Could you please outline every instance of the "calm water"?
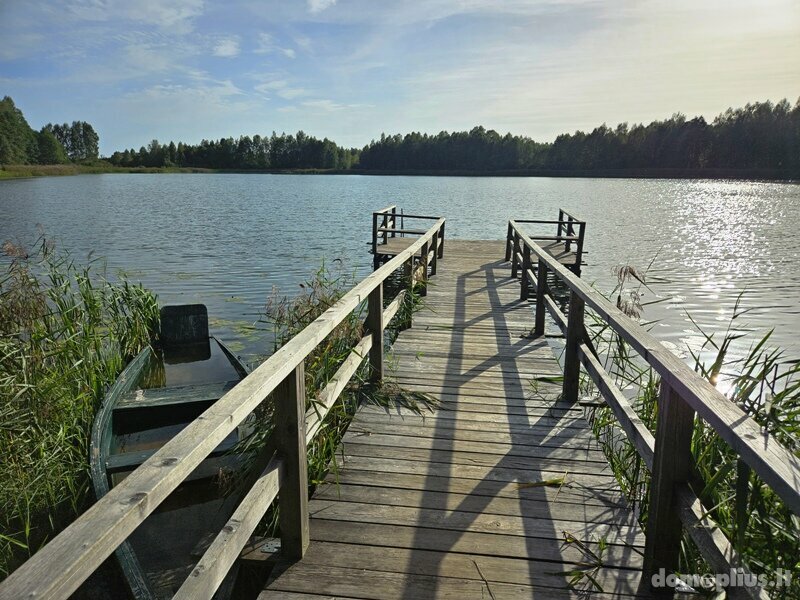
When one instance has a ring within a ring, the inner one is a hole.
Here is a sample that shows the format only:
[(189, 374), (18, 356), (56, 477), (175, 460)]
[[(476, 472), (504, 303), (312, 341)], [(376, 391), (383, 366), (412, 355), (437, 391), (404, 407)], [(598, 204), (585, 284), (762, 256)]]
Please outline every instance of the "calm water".
[(645, 317), (657, 321), (654, 332), (680, 352), (701, 341), (686, 312), (709, 331), (727, 328), (738, 295), (743, 292), (742, 306), (753, 310), (738, 321), (739, 327), (763, 332), (776, 327), (773, 342), (800, 357), (800, 238), (800, 186), (791, 184), (662, 180), (236, 175), (130, 175), (112, 174), (0, 182), (0, 238), (29, 243), (37, 237), (37, 225), (79, 259), (92, 253), (106, 257), (109, 274), (121, 269), (157, 292), (162, 303), (204, 302), (208, 306), (213, 329), (249, 361), (270, 350), (265, 334), (251, 329), (274, 285), (288, 295), (325, 259), (341, 259), (349, 270), (366, 274), (372, 262), (368, 250), (372, 210), (394, 203), (412, 213), (446, 215), (448, 238), (504, 239), (508, 217), (555, 219), (559, 206), (588, 221), (584, 277), (606, 292), (614, 286), (613, 266), (625, 263), (644, 269), (653, 261), (649, 274), (654, 294), (646, 290), (644, 300), (664, 299), (646, 309)]

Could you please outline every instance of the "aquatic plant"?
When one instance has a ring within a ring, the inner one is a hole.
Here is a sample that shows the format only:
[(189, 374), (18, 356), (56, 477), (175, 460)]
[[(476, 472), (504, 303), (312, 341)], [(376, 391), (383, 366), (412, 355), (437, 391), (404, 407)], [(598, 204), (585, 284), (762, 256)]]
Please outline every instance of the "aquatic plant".
[(158, 326), (159, 313), (155, 296), (140, 285), (133, 285), (123, 276), (113, 283), (101, 275), (96, 258), (81, 267), (65, 252), (56, 252), (49, 241), (41, 237), (32, 253), (10, 242), (3, 245), (5, 270), (0, 276), (0, 451), (3, 457), (0, 468), (0, 578), (6, 576), (83, 511), (91, 501), (88, 459), (90, 426), (108, 385), (113, 382), (128, 360), (149, 343)]
[[(379, 386), (369, 383), (369, 365), (365, 355), (365, 359), (325, 418), (318, 432), (308, 447), (308, 473), (310, 493), (323, 481), (328, 473), (337, 469), (336, 452), (358, 406), (363, 402), (385, 405), (396, 403), (414, 409), (431, 401), (423, 394), (405, 392), (391, 382), (390, 374)], [(334, 269), (324, 263), (308, 280), (299, 285), (299, 293), (293, 296), (282, 296), (275, 289), (267, 302), (260, 322), (270, 330), (274, 339), (274, 351), (287, 343), (347, 293), (358, 281), (356, 274), (345, 272), (336, 260)], [(320, 394), (358, 342), (365, 334), (364, 321), (367, 304), (363, 304), (344, 319), (338, 327), (306, 357), (305, 365), (306, 411), (312, 410), (319, 402)], [(252, 433), (233, 452), (242, 452), (253, 460), (267, 444), (273, 429), (272, 399), (268, 398), (256, 412)], [(385, 343), (389, 346), (399, 331), (409, 325), (412, 314), (421, 307), (419, 288), (408, 291), (398, 312), (386, 328)], [(392, 301), (399, 290), (409, 288), (406, 279), (399, 270), (384, 282), (384, 308)], [(262, 534), (277, 535), (277, 508), (275, 504), (268, 512), (261, 530)], [(246, 476), (233, 481), (234, 486), (248, 484)]]
[[(702, 419), (696, 419), (691, 447), (693, 459), (691, 483), (708, 514), (726, 536), (751, 572), (767, 575), (772, 583), (766, 590), (773, 598), (800, 598), (800, 578), (795, 577), (789, 584), (780, 576), (781, 572), (797, 573), (800, 568), (800, 521), (777, 496)], [(741, 348), (746, 338), (738, 324), (748, 311), (741, 308), (741, 295), (736, 304), (727, 330), (720, 335), (710, 334), (694, 323), (704, 340), (700, 348), (688, 350), (696, 371), (722, 391), (782, 444), (796, 454), (800, 453), (800, 362), (787, 358), (783, 351), (769, 347), (771, 331), (756, 338), (742, 357), (730, 351), (733, 341)], [(589, 311), (587, 317), (592, 340), (608, 371), (650, 431), (655, 433), (660, 382), (658, 377), (604, 321)], [(640, 522), (646, 527), (650, 474), (608, 406), (593, 409), (591, 417), (592, 426), (622, 489), (639, 515)], [(693, 542), (684, 534), (680, 560), (680, 572), (688, 574), (711, 572)], [(620, 287), (632, 279), (645, 282), (642, 274), (619, 269)], [(625, 305), (625, 297), (639, 299), (638, 290), (634, 295), (615, 289), (619, 304)], [(588, 378), (583, 381), (583, 394), (597, 394)], [(628, 315), (638, 319), (641, 304)]]

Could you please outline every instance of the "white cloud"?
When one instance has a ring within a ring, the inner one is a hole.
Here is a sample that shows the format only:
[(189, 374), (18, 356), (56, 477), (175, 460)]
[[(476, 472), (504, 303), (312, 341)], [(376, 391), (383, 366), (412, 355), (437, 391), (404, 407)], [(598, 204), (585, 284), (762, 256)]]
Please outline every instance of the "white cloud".
[(240, 52), (240, 47), (238, 37), (230, 37), (228, 38), (223, 38), (216, 43), (213, 49), (213, 55), (218, 57), (231, 58), (238, 56)]
[(297, 56), (294, 50), (289, 48), (282, 48), (281, 50), (282, 54), (288, 58), (293, 59)]
[(274, 44), (272, 35), (268, 33), (263, 32), (258, 34), (257, 39), (257, 46), (253, 53), (260, 54), (266, 54), (270, 52), (274, 49)]
[(308, 0), (308, 10), (313, 14), (321, 12), (332, 6), (336, 4), (336, 0)]
[(152, 25), (178, 33), (186, 33), (192, 30), (194, 19), (203, 14), (205, 7), (205, 0), (172, 0), (168, 3), (161, 0), (78, 0), (67, 3), (63, 8), (65, 12), (80, 20), (87, 21), (108, 21), (119, 18)]
[(302, 106), (327, 112), (332, 112), (342, 110), (346, 108), (346, 106), (341, 104), (336, 103), (328, 99), (319, 99), (315, 100), (310, 100), (302, 102)]
[(278, 90), (276, 93), (282, 98), (289, 100), (306, 95), (308, 95), (308, 91), (302, 88), (292, 88), (286, 87)]

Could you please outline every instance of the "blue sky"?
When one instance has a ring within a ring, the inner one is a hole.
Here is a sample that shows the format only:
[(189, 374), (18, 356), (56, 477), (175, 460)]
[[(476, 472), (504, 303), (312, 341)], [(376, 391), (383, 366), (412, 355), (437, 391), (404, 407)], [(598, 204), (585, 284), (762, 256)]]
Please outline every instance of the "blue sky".
[(197, 142), (202, 139), (300, 130), (359, 148), (384, 132), (459, 130), (479, 125), (550, 141), (560, 132), (590, 129), (602, 123), (647, 122), (679, 112), (709, 117), (752, 100), (788, 98), (793, 104), (800, 95), (800, 3), (796, 0), (663, 0), (657, 1), (529, 0), (433, 0), (414, 2), (379, 0), (231, 0), (223, 3), (206, 0), (0, 0), (0, 95), (11, 95), (35, 129), (48, 122), (89, 120), (101, 135), (101, 153), (145, 145), (152, 139)]

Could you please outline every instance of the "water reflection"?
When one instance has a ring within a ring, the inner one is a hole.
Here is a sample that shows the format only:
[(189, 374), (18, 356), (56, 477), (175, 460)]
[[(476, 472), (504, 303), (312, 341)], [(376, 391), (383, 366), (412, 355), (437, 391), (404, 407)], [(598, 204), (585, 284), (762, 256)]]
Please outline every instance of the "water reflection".
[(741, 305), (751, 310), (738, 326), (762, 331), (778, 327), (773, 342), (800, 356), (797, 333), (800, 328), (797, 300), (800, 295), (800, 243), (795, 232), (800, 224), (800, 185), (770, 183), (658, 180), (511, 178), (471, 178), (238, 175), (112, 175), (0, 182), (0, 239), (33, 240), (37, 222), (80, 259), (92, 251), (107, 258), (109, 275), (119, 267), (136, 274), (159, 293), (162, 303), (207, 303), (214, 331), (250, 360), (272, 349), (265, 332), (246, 327), (257, 322), (264, 301), (275, 285), (290, 295), (324, 258), (343, 258), (348, 270), (361, 274), (369, 271), (370, 210), (393, 201), (410, 212), (446, 215), (448, 237), (500, 240), (505, 234), (507, 218), (554, 218), (560, 206), (588, 221), (584, 277), (605, 291), (614, 288), (613, 265), (654, 263), (650, 271), (653, 292), (669, 301), (647, 306), (644, 317), (658, 323), (657, 336), (684, 349), (698, 331), (685, 317), (687, 310), (705, 331), (724, 331), (740, 291), (746, 291)]

